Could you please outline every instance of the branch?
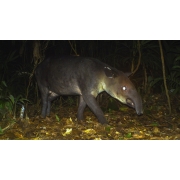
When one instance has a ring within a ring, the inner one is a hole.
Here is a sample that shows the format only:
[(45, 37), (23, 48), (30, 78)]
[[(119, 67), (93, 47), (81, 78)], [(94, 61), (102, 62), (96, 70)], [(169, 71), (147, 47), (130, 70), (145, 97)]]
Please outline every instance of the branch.
[(165, 89), (168, 102), (169, 108), (169, 112), (171, 115), (171, 107), (170, 100), (169, 96), (166, 82), (165, 67), (164, 59), (162, 45), (160, 39), (159, 42), (161, 56), (162, 65), (163, 75), (164, 85)]

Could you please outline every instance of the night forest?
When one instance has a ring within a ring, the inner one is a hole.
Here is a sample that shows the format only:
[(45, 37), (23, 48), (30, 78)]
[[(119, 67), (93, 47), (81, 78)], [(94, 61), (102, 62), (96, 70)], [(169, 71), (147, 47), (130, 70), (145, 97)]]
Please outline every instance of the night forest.
[[(180, 81), (180, 41), (170, 40), (107, 40), (32, 40), (0, 40), (0, 125), (0, 139), (25, 139), (29, 140), (40, 139), (84, 139), (88, 140), (99, 139), (105, 140), (142, 139), (180, 139), (180, 109), (179, 105)], [(105, 92), (100, 93), (96, 99), (104, 113), (109, 124), (103, 125), (98, 122), (96, 117), (87, 106), (84, 113), (85, 121), (77, 121), (77, 112), (79, 100), (78, 96), (60, 96), (53, 101), (50, 116), (42, 119), (40, 116), (42, 106), (41, 97), (34, 74), (36, 68), (46, 57), (50, 57), (55, 55), (64, 56), (68, 55), (75, 56), (95, 58), (121, 71), (131, 73), (130, 78), (142, 98), (143, 106), (143, 115), (138, 116), (133, 108), (128, 107), (112, 97)]]

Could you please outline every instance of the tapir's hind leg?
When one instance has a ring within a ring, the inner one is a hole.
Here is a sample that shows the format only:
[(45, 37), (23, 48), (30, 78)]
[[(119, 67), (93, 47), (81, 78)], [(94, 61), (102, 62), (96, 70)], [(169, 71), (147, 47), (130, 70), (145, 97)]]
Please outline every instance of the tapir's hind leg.
[(47, 106), (47, 116), (49, 116), (51, 107), (51, 102), (59, 96), (59, 95), (53, 92), (49, 92), (48, 99), (47, 103), (48, 101)]
[(45, 118), (47, 114), (48, 100), (48, 90), (49, 92), (48, 88), (39, 88), (41, 93), (42, 107), (41, 115), (43, 119), (44, 118)]
[(79, 104), (77, 118), (79, 120), (83, 120), (84, 118), (83, 113), (86, 106), (86, 104), (82, 96), (80, 96)]

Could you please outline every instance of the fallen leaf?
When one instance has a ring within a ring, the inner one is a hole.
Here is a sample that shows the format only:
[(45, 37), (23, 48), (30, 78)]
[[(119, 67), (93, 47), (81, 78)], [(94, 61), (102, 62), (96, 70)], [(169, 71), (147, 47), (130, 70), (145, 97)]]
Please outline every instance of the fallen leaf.
[(64, 134), (63, 132), (62, 134), (64, 136), (71, 134), (72, 130), (72, 128), (67, 128)]
[(84, 133), (91, 134), (95, 134), (97, 132), (93, 129), (87, 129), (83, 131)]

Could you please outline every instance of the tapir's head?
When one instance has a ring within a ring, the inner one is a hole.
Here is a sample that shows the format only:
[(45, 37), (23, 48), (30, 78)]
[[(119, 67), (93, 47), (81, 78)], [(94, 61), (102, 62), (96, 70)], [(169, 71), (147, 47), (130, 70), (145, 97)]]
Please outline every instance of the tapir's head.
[(128, 77), (128, 74), (126, 74), (120, 71), (108, 67), (104, 67), (104, 71), (106, 76), (104, 84), (105, 86), (105, 91), (111, 95), (113, 97), (117, 99), (121, 102), (128, 105), (129, 106), (135, 108), (136, 111), (138, 115), (142, 114), (143, 112), (142, 104), (142, 100), (134, 85), (132, 83)]

